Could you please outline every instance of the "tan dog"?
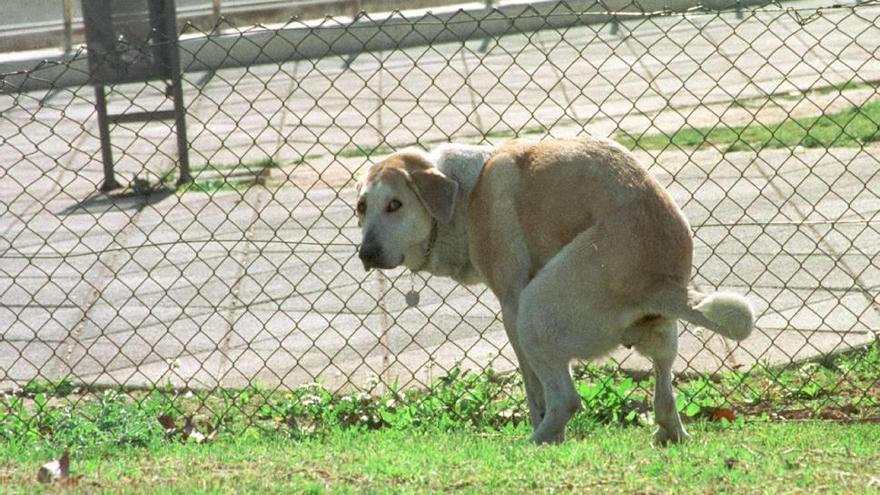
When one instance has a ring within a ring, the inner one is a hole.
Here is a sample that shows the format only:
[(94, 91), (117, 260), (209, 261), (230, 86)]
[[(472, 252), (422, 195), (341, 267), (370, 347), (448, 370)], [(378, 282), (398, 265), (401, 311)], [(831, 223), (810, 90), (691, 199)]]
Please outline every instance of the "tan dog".
[(404, 266), (468, 283), (485, 282), (501, 302), (504, 325), (523, 373), (534, 431), (532, 442), (561, 442), (567, 421), (582, 405), (570, 374), (570, 360), (598, 358), (620, 345), (632, 346), (653, 360), (656, 377), (655, 405), (656, 443), (677, 442), (688, 438), (677, 413), (672, 386), (672, 364), (677, 352), (677, 319), (684, 319), (738, 341), (750, 335), (754, 318), (750, 305), (741, 295), (719, 292), (709, 295), (687, 290), (692, 268), (692, 240), (688, 223), (670, 196), (627, 150), (607, 140), (584, 138), (573, 140), (515, 141), (497, 149), (447, 144), (430, 153), (405, 149), (372, 166), (359, 186), (357, 210), (364, 240), (358, 253), (366, 268), (388, 269)]

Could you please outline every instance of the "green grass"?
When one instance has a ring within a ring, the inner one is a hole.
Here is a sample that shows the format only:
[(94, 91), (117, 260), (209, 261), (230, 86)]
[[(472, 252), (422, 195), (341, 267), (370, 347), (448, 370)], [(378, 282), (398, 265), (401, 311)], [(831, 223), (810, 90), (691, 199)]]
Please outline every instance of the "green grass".
[(876, 87), (878, 83), (866, 81), (855, 78), (839, 83), (815, 87), (802, 92), (797, 90), (786, 92), (779, 92), (764, 96), (757, 96), (733, 100), (732, 105), (743, 108), (754, 107), (762, 107), (769, 101), (777, 101), (781, 100), (792, 101), (800, 100), (811, 95), (822, 95), (835, 93), (840, 94), (846, 91), (872, 87)]
[[(338, 152), (339, 157), (347, 158), (370, 157), (376, 155), (384, 155), (392, 153), (394, 150), (388, 146), (380, 145), (373, 147), (368, 146), (354, 145), (355, 146), (345, 148)], [(546, 134), (549, 130), (540, 124), (536, 126), (528, 127), (522, 129), (518, 132), (511, 130), (490, 131), (483, 134), (484, 139), (509, 139), (524, 135)], [(322, 155), (308, 155), (304, 158), (314, 158), (319, 157)]]
[(228, 171), (242, 169), (250, 169), (257, 170), (265, 168), (276, 168), (280, 166), (272, 157), (268, 157), (251, 162), (245, 163), (240, 162), (236, 163), (207, 163), (201, 166), (191, 167), (191, 173), (195, 175), (202, 172), (209, 171)]
[(252, 184), (234, 180), (220, 179), (201, 180), (194, 178), (193, 182), (181, 185), (177, 189), (178, 193), (196, 192), (207, 193), (212, 193), (222, 191), (243, 191), (250, 188)]
[(800, 146), (808, 148), (859, 147), (867, 143), (880, 140), (880, 99), (846, 110), (814, 117), (790, 118), (771, 125), (764, 125), (756, 123), (745, 126), (726, 126), (722, 124), (709, 128), (685, 127), (670, 135), (659, 133), (636, 136), (620, 133), (615, 136), (616, 140), (630, 149), (659, 150), (670, 148), (687, 148), (712, 147), (728, 151), (757, 151), (768, 148), (789, 148)]
[(253, 162), (223, 163), (208, 163), (190, 168), (190, 172), (193, 178), (192, 182), (175, 187), (171, 186), (177, 178), (178, 172), (177, 167), (167, 170), (159, 179), (159, 183), (154, 185), (136, 177), (134, 183), (139, 190), (146, 192), (165, 189), (172, 189), (179, 193), (193, 192), (208, 193), (223, 191), (243, 191), (253, 186), (252, 181), (243, 181), (232, 178), (219, 177), (209, 178), (211, 172), (230, 172), (243, 169), (257, 171), (268, 168), (276, 168), (281, 165), (270, 156)]
[[(617, 133), (614, 137), (618, 142), (630, 149), (656, 150), (712, 147), (726, 152), (739, 151), (757, 151), (770, 148), (791, 148), (799, 146), (807, 148), (857, 147), (880, 140), (880, 100), (876, 100), (842, 111), (813, 117), (789, 118), (777, 123), (767, 125), (756, 123), (743, 126), (729, 126), (722, 124), (704, 128), (684, 127), (671, 134), (657, 133), (636, 136), (623, 132)], [(340, 151), (338, 156), (347, 158), (366, 157), (391, 153), (393, 149), (381, 145), (374, 147), (357, 145)], [(489, 131), (483, 135), (488, 139), (509, 139), (522, 135), (545, 134), (549, 131), (542, 125), (522, 129), (518, 133), (511, 130)], [(844, 83), (814, 90), (810, 93), (822, 94), (861, 88), (870, 85), (860, 81), (849, 81)], [(782, 98), (802, 98), (802, 96), (782, 95)], [(733, 102), (743, 107), (743, 102)]]
[(841, 93), (847, 90), (859, 89), (876, 86), (876, 82), (870, 82), (855, 78), (839, 83), (833, 84), (812, 90), (816, 93), (820, 94)]
[(512, 130), (490, 131), (484, 134), (484, 138), (489, 139), (511, 139), (519, 136), (541, 134), (546, 134), (549, 130), (541, 125), (523, 128), (518, 132)]
[[(880, 404), (880, 343), (858, 350), (784, 368), (758, 367), (750, 371), (685, 377), (677, 383), (678, 409), (695, 438), (689, 445), (661, 450), (650, 446), (652, 427), (648, 406), (653, 379), (631, 376), (614, 366), (581, 365), (573, 373), (585, 408), (568, 424), (569, 441), (561, 447), (537, 448), (526, 443), (529, 432), (519, 374), (472, 373), (456, 368), (424, 390), (401, 391), (394, 388), (375, 394), (339, 395), (316, 384), (290, 391), (276, 391), (257, 384), (242, 390), (179, 392), (168, 386), (146, 391), (87, 390), (68, 380), (27, 382), (17, 394), (0, 396), (0, 487), (28, 494), (38, 488), (34, 480), (37, 467), (70, 448), (74, 475), (84, 475), (75, 490), (194, 492), (267, 489), (271, 492), (429, 492), (456, 490), (467, 492), (569, 491), (668, 492), (773, 492), (829, 486), (842, 492), (854, 489), (865, 491), (880, 467)], [(200, 444), (160, 425), (159, 418), (168, 415), (181, 427), (188, 417), (202, 434), (217, 433), (213, 440)], [(844, 419), (853, 424), (815, 422), (816, 418)]]
[(355, 145), (353, 148), (345, 148), (339, 151), (338, 156), (345, 158), (370, 157), (370, 156), (388, 154), (392, 152), (392, 149), (386, 146), (379, 145), (374, 147)]
[(323, 157), (323, 154), (311, 153), (300, 157), (293, 162), (295, 164), (302, 164), (307, 162), (311, 160), (317, 159)]
[[(846, 425), (819, 422), (763, 423), (724, 428), (708, 424), (691, 425), (692, 442), (663, 449), (650, 447), (648, 429), (595, 428), (558, 446), (538, 447), (525, 443), (526, 428), (486, 435), (466, 432), (410, 431), (340, 432), (296, 442), (277, 434), (254, 434), (221, 439), (209, 444), (155, 443), (140, 449), (124, 448), (83, 455), (71, 454), (71, 476), (83, 476), (68, 492), (145, 493), (398, 493), (512, 493), (561, 491), (572, 493), (875, 493), (880, 487), (880, 429), (875, 425)], [(33, 450), (14, 447), (0, 453), (0, 482), (10, 493), (33, 493), (42, 491), (34, 477), (38, 467), (59, 452), (48, 449)]]

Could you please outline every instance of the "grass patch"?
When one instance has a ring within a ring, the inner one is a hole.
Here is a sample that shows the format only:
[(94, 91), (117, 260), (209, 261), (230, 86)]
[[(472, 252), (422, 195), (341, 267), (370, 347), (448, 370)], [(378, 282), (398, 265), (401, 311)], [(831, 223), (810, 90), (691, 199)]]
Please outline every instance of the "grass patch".
[[(0, 397), (0, 441), (13, 441), (33, 434), (66, 445), (65, 435), (81, 426), (90, 432), (96, 418), (117, 417), (116, 411), (128, 408), (142, 409), (155, 417), (167, 414), (177, 418), (195, 416), (209, 428), (238, 432), (253, 426), (266, 430), (284, 429), (297, 439), (339, 430), (411, 429), (497, 431), (527, 423), (524, 391), (519, 373), (499, 375), (490, 370), (478, 373), (455, 368), (425, 389), (402, 390), (393, 386), (379, 394), (337, 395), (317, 383), (290, 391), (278, 391), (256, 384), (244, 389), (225, 389), (179, 393), (169, 386), (148, 391), (83, 391), (66, 378), (53, 382), (31, 381), (15, 394)], [(880, 343), (863, 349), (782, 369), (758, 366), (747, 372), (732, 371), (713, 376), (699, 375), (678, 380), (678, 410), (684, 417), (716, 419), (713, 415), (718, 408), (735, 408), (739, 417), (758, 418), (780, 417), (800, 419), (841, 416), (852, 419), (880, 417)], [(581, 425), (649, 425), (649, 401), (654, 384), (652, 377), (632, 377), (615, 366), (584, 365), (576, 367), (573, 374), (584, 408), (578, 415)]]
[(193, 182), (178, 186), (177, 191), (179, 193), (195, 192), (208, 193), (212, 193), (222, 191), (243, 191), (248, 189), (253, 186), (253, 182), (244, 182), (235, 180), (217, 179), (201, 180), (194, 178)]
[[(72, 475), (84, 475), (70, 492), (145, 493), (253, 493), (267, 490), (273, 493), (435, 493), (455, 491), (465, 493), (528, 493), (558, 491), (581, 493), (754, 493), (826, 492), (831, 493), (867, 493), (877, 488), (880, 465), (880, 429), (872, 425), (844, 425), (815, 422), (791, 424), (762, 423), (722, 429), (706, 423), (690, 427), (695, 439), (688, 444), (664, 449), (650, 448), (645, 431), (605, 427), (591, 430), (587, 438), (572, 438), (563, 445), (543, 448), (527, 445), (521, 430), (479, 436), (468, 432), (426, 432), (416, 431), (338, 432), (327, 436), (295, 442), (276, 434), (257, 434), (222, 439), (210, 444), (158, 444), (139, 449), (119, 449), (101, 454), (72, 455)], [(38, 467), (56, 452), (49, 450), (26, 450), (16, 447), (0, 453), (0, 481), (11, 493), (33, 493), (41, 488), (33, 478)]]
[[(390, 147), (382, 145), (374, 147), (355, 145), (352, 147), (345, 148), (338, 152), (338, 156), (346, 158), (369, 157), (376, 155), (384, 155), (392, 153), (395, 150)], [(508, 139), (526, 135), (546, 134), (549, 130), (542, 125), (538, 125), (522, 129), (518, 132), (511, 130), (490, 131), (483, 134), (483, 139)], [(319, 157), (322, 155), (308, 155), (302, 160), (296, 163), (300, 163), (306, 159)]]
[(246, 163), (221, 163), (217, 164), (209, 163), (199, 166), (191, 167), (191, 174), (196, 175), (202, 172), (218, 171), (249, 170), (260, 170), (266, 168), (278, 168), (280, 165), (271, 157), (266, 157), (266, 158), (252, 162)]
[(530, 127), (523, 130), (522, 133), (524, 135), (545, 134), (550, 131), (543, 126), (536, 126), (534, 127)]
[[(579, 365), (573, 374), (585, 408), (569, 423), (568, 434), (573, 440), (558, 448), (536, 448), (525, 443), (530, 430), (519, 374), (473, 373), (456, 368), (424, 390), (400, 390), (394, 386), (380, 394), (339, 395), (315, 384), (292, 391), (277, 391), (258, 385), (239, 390), (184, 392), (167, 387), (147, 391), (81, 390), (66, 379), (50, 382), (31, 381), (15, 394), (0, 397), (0, 485), (28, 493), (35, 489), (35, 469), (69, 447), (80, 490), (185, 492), (269, 489), (275, 491), (418, 491), (514, 492), (551, 490), (643, 492), (688, 491), (776, 491), (838, 483), (840, 487), (863, 487), (873, 482), (880, 458), (880, 429), (873, 425), (844, 425), (816, 422), (788, 424), (783, 420), (843, 419), (868, 422), (880, 420), (880, 343), (867, 348), (781, 369), (760, 366), (750, 371), (682, 378), (677, 385), (678, 409), (696, 439), (689, 445), (662, 450), (650, 448), (652, 378), (633, 377), (612, 366)], [(181, 425), (187, 417), (199, 432), (218, 431), (215, 440), (202, 443), (169, 434), (157, 419), (167, 415)]]
[(490, 131), (484, 134), (484, 138), (489, 139), (507, 139), (514, 138), (516, 135), (514, 131), (510, 130), (504, 130), (500, 131)]
[(235, 176), (223, 177), (223, 173), (233, 173), (239, 171), (254, 171), (255, 174), (264, 169), (277, 168), (281, 165), (270, 156), (253, 162), (225, 163), (208, 163), (203, 165), (190, 167), (190, 173), (194, 181), (174, 187), (178, 174), (177, 167), (167, 170), (159, 179), (158, 184), (154, 185), (136, 176), (133, 183), (135, 188), (138, 192), (150, 192), (164, 190), (171, 190), (180, 193), (194, 192), (211, 193), (222, 191), (243, 191), (253, 186), (254, 180), (241, 180)]
[(844, 82), (830, 85), (812, 90), (812, 92), (819, 94), (841, 93), (847, 90), (853, 90), (876, 86), (875, 83), (873, 83), (858, 79), (851, 79)]
[(308, 162), (306, 161), (317, 159), (322, 157), (324, 155), (320, 154), (307, 154), (303, 156), (302, 156), (294, 161), (293, 163), (296, 164), (302, 164)]
[(484, 139), (512, 139), (520, 136), (542, 134), (546, 134), (549, 130), (541, 125), (521, 129), (519, 132), (513, 130), (491, 131), (484, 134)]
[(393, 150), (389, 147), (380, 145), (375, 147), (363, 147), (359, 145), (356, 145), (352, 148), (344, 148), (338, 152), (338, 156), (345, 158), (370, 157), (374, 155), (390, 154)]
[(791, 118), (772, 125), (753, 124), (746, 126), (730, 126), (720, 125), (709, 128), (685, 127), (670, 135), (659, 133), (635, 136), (619, 132), (614, 138), (629, 149), (662, 150), (669, 148), (689, 148), (712, 147), (730, 151), (757, 151), (768, 148), (790, 148), (798, 146), (809, 148), (858, 147), (870, 142), (880, 140), (880, 100), (875, 100), (862, 105), (838, 112), (825, 114), (817, 117)]

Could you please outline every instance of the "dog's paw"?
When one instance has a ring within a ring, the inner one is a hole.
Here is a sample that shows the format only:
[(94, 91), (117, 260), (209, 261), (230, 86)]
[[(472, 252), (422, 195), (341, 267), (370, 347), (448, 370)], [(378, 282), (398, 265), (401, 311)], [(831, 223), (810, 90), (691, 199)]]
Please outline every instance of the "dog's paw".
[(560, 444), (564, 442), (565, 434), (564, 436), (564, 430), (555, 434), (543, 434), (539, 431), (535, 431), (531, 437), (529, 441), (537, 445), (547, 445)]
[(672, 431), (672, 432), (661, 426), (654, 432), (654, 444), (658, 446), (663, 447), (673, 444), (678, 444), (686, 442), (690, 439), (690, 435), (682, 429), (678, 431)]

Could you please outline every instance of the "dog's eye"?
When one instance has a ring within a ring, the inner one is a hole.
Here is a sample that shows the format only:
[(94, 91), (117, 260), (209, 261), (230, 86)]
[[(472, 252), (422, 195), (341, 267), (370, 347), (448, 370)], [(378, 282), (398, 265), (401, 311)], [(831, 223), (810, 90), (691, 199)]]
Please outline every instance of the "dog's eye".
[(402, 205), (402, 204), (399, 200), (393, 199), (387, 204), (386, 208), (386, 212), (390, 213), (399, 210)]
[(357, 203), (356, 210), (357, 214), (362, 215), (366, 213), (367, 205), (365, 200), (361, 200)]

